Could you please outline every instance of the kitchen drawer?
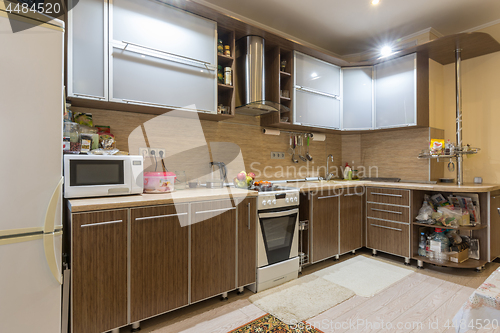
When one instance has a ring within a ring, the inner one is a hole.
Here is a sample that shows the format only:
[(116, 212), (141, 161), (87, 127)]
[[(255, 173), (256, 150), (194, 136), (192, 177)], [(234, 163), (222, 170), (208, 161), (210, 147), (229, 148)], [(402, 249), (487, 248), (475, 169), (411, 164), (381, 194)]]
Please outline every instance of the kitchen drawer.
[(410, 223), (410, 215), (408, 207), (397, 206), (385, 204), (367, 203), (367, 216), (379, 219), (394, 221), (408, 223)]
[(410, 226), (405, 224), (383, 221), (370, 218), (367, 218), (367, 247), (373, 249), (409, 258), (410, 256), (410, 233), (409, 235)]
[(367, 188), (367, 201), (369, 202), (382, 203), (394, 205), (409, 206), (410, 191), (408, 190), (395, 189), (383, 188)]

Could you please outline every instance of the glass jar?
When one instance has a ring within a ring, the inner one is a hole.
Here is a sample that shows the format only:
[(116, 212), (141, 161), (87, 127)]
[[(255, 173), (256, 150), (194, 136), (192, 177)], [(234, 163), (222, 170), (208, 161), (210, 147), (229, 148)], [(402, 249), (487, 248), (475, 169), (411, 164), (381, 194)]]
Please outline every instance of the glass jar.
[(224, 84), (227, 85), (232, 85), (232, 71), (231, 67), (225, 67), (224, 72)]
[(175, 171), (175, 173), (176, 177), (174, 186), (175, 190), (182, 190), (186, 189), (187, 184), (187, 180), (185, 171)]
[(63, 137), (63, 153), (79, 154), (81, 149), (80, 140), (80, 128), (79, 124), (72, 122), (64, 122)]
[(229, 57), (231, 56), (230, 47), (229, 45), (225, 45), (224, 48), (224, 55)]
[(223, 54), (224, 53), (224, 49), (222, 40), (220, 39), (218, 39), (217, 51), (219, 54)]
[(222, 68), (222, 66), (220, 65), (218, 65), (218, 83), (219, 83), (223, 84), (224, 82), (224, 74)]

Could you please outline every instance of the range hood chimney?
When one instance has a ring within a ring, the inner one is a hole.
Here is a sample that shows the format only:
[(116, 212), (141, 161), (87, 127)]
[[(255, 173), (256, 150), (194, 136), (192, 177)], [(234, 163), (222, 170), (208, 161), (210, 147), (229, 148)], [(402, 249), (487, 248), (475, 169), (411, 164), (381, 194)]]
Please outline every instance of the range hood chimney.
[(255, 116), (271, 112), (289, 111), (289, 108), (279, 103), (265, 100), (265, 41), (262, 37), (250, 35), (239, 39), (236, 43), (236, 107), (235, 112), (239, 114)]

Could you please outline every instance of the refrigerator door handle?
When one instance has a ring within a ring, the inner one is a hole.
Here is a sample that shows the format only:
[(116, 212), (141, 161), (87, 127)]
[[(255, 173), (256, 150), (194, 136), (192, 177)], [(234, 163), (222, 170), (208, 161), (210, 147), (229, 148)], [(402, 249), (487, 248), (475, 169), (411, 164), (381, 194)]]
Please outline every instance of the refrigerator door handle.
[(55, 229), (55, 221), (57, 206), (59, 200), (61, 196), (62, 187), (64, 180), (62, 176), (56, 187), (51, 198), (48, 206), (46, 212), (44, 226), (44, 233), (53, 233)]
[(54, 236), (63, 234), (61, 230), (57, 232), (49, 233), (48, 234), (44, 233), (43, 237), (43, 241), (45, 256), (49, 267), (52, 274), (58, 283), (62, 285), (63, 281), (63, 276), (58, 266), (56, 257), (54, 240)]
[(47, 209), (45, 218), (43, 238), (44, 251), (47, 262), (51, 272), (58, 283), (62, 285), (62, 275), (57, 263), (57, 260), (55, 251), (54, 236), (62, 234), (62, 231), (55, 232), (55, 221), (57, 206), (59, 200), (61, 196), (62, 187), (64, 178), (62, 176), (52, 196)]

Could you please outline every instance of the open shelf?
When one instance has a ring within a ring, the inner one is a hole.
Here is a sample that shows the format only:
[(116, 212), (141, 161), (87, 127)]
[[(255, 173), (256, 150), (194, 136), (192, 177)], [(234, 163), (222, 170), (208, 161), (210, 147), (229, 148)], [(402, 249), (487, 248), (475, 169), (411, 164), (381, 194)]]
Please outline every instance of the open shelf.
[(482, 224), (477, 226), (472, 227), (470, 226), (465, 226), (455, 227), (447, 226), (431, 225), (422, 223), (414, 222), (413, 221), (413, 225), (425, 227), (436, 228), (446, 229), (465, 230), (467, 231), (487, 229), (487, 225)]
[(229, 45), (230, 49), (230, 56), (224, 55), (226, 54), (217, 53), (217, 58), (218, 66), (222, 66), (222, 72), (224, 73), (226, 67), (230, 67), (232, 72), (232, 80), (231, 85), (227, 85), (218, 81), (217, 88), (217, 105), (228, 106), (230, 110), (230, 115), (221, 115), (224, 116), (234, 116), (235, 112), (235, 93), (234, 89), (235, 79), (235, 32), (234, 30), (225, 28), (219, 25), (217, 28), (218, 36), (217, 40), (221, 39), (223, 45)]
[(426, 263), (433, 264), (439, 266), (455, 268), (464, 268), (468, 269), (480, 267), (484, 266), (487, 262), (486, 260), (480, 260), (470, 259), (470, 258), (465, 261), (461, 263), (456, 263), (449, 261), (442, 261), (434, 259), (430, 259), (426, 257), (420, 256), (413, 256), (414, 261), (415, 260), (419, 260)]
[(218, 83), (218, 87), (219, 91), (225, 91), (234, 89), (234, 86), (230, 85), (226, 85), (224, 84)]

